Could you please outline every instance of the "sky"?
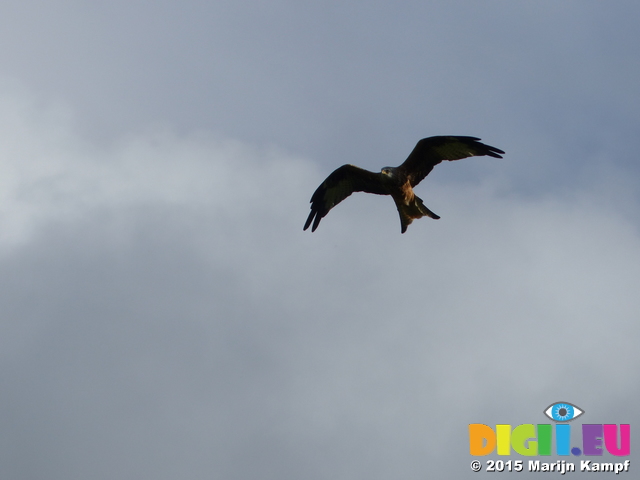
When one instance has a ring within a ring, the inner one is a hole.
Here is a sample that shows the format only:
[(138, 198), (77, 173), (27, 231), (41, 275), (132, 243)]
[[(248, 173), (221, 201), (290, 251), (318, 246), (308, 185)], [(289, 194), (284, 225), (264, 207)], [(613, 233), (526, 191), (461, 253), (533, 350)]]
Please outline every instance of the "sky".
[[(0, 299), (0, 478), (18, 479), (368, 479), (479, 478), (492, 474), (470, 470), (468, 424), (552, 424), (542, 412), (555, 401), (569, 401), (583, 410), (580, 423), (631, 423), (633, 472), (639, 395), (640, 173), (636, 144), (640, 123), (640, 7), (637, 2), (457, 0), (421, 2), (166, 1), (58, 2), (9, 0), (0, 6)], [(420, 137), (469, 134), (507, 152), (503, 159), (477, 157), (439, 165), (415, 190), (441, 220), (416, 220), (402, 236), (394, 203), (388, 198), (357, 193), (331, 211), (314, 233), (302, 230), (313, 191), (334, 168), (349, 162), (371, 170), (402, 163)]]

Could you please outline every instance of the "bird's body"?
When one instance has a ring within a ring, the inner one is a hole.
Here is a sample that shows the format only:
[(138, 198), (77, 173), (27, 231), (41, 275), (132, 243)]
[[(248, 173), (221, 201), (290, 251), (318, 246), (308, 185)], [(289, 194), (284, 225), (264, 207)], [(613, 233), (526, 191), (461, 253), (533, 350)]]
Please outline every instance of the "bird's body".
[(435, 165), (444, 160), (456, 160), (473, 156), (489, 156), (500, 158), (503, 151), (479, 142), (479, 138), (463, 136), (436, 136), (420, 140), (405, 162), (397, 167), (384, 167), (379, 174), (351, 165), (343, 165), (330, 174), (314, 193), (311, 199), (311, 211), (304, 227), (304, 231), (313, 223), (312, 231), (316, 230), (321, 219), (335, 206), (354, 192), (360, 191), (382, 195), (389, 195), (393, 198), (400, 216), (402, 234), (413, 220), (425, 216), (435, 219), (441, 218), (427, 208), (419, 197), (414, 193), (413, 188), (429, 174)]

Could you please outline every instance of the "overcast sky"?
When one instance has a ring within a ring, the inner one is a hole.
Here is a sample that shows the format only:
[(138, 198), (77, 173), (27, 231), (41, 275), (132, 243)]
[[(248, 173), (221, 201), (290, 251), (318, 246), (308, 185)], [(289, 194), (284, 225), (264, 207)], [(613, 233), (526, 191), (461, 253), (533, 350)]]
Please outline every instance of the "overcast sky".
[[(633, 465), (640, 393), (640, 180), (637, 143), (640, 126), (640, 4), (632, 1), (441, 1), (389, 2), (201, 1), (21, 2), (10, 0), (0, 5), (0, 446), (0, 478), (63, 480), (110, 479), (405, 479), (486, 477), (471, 471), (467, 428), (469, 423), (551, 423), (541, 412), (554, 401), (569, 401), (586, 412), (578, 423), (631, 423)], [(440, 134), (476, 136), (507, 152), (504, 159), (478, 157), (440, 165), (415, 191), (442, 219), (418, 219), (403, 236), (394, 203), (388, 198), (356, 194), (330, 212), (315, 233), (302, 232), (312, 192), (332, 170), (347, 162), (374, 170), (402, 163), (419, 138)]]

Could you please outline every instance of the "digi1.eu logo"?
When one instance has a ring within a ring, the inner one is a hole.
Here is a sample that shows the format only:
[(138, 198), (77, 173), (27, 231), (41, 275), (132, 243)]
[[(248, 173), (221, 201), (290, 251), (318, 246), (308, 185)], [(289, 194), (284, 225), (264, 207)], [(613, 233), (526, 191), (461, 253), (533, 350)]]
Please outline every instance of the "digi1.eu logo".
[(523, 424), (513, 427), (508, 424), (498, 424), (493, 428), (484, 424), (469, 424), (469, 443), (471, 456), (484, 456), (494, 453), (506, 456), (516, 453), (525, 456), (549, 456), (553, 454), (560, 456), (601, 456), (606, 452), (614, 456), (630, 456), (630, 424), (589, 424), (575, 425), (575, 420), (585, 414), (584, 410), (569, 402), (555, 402), (544, 409), (544, 414), (556, 424)]

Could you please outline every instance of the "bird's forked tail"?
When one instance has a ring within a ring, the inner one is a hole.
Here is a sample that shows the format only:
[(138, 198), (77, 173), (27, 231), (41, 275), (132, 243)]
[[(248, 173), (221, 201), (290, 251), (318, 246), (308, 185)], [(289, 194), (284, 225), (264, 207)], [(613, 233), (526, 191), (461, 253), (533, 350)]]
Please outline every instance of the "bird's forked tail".
[(414, 195), (413, 199), (407, 204), (403, 202), (399, 201), (394, 198), (400, 217), (401, 223), (401, 233), (405, 233), (409, 225), (416, 219), (427, 216), (433, 219), (439, 219), (440, 217), (425, 206), (422, 200), (416, 195)]

